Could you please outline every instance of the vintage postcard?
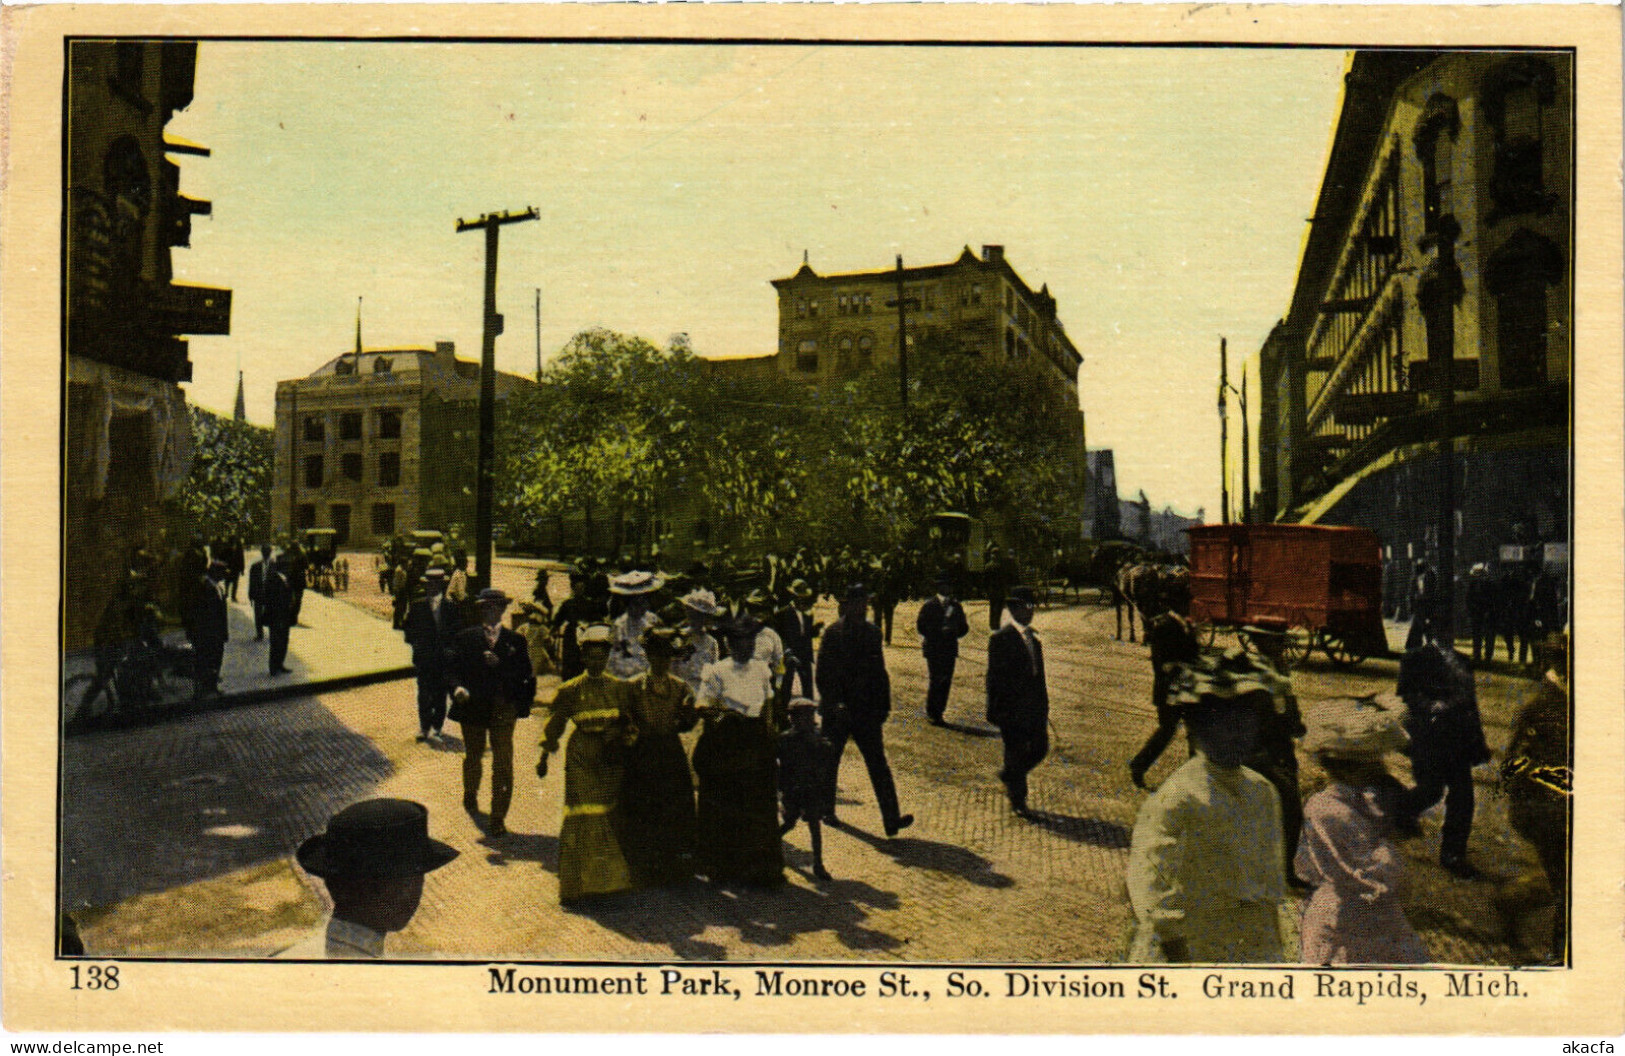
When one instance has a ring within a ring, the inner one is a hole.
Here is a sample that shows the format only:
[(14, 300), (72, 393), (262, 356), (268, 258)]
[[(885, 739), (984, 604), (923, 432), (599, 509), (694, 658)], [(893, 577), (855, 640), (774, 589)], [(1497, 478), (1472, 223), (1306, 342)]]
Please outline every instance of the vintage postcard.
[(1616, 7), (610, 6), (55, 6), (5, 9), (3, 852), (5, 1026), (22, 1031), (484, 1031), (1618, 1035), (1625, 1027), (1622, 877), (1620, 24)]

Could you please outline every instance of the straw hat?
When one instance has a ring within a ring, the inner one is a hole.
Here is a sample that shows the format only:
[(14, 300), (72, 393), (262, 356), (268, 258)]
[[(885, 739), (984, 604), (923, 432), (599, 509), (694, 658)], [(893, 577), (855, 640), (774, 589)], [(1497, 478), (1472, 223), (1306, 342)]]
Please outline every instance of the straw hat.
[(1409, 738), (1401, 724), (1400, 716), (1404, 713), (1404, 703), (1392, 694), (1377, 694), (1359, 698), (1342, 698), (1326, 701), (1310, 716), (1309, 730), (1304, 742), (1304, 749), (1311, 753), (1342, 759), (1377, 759), (1390, 752), (1402, 751), (1409, 745)]
[(657, 591), (663, 587), (665, 582), (664, 577), (656, 573), (644, 570), (636, 570), (611, 577), (609, 587), (610, 593), (623, 596), (643, 595)]

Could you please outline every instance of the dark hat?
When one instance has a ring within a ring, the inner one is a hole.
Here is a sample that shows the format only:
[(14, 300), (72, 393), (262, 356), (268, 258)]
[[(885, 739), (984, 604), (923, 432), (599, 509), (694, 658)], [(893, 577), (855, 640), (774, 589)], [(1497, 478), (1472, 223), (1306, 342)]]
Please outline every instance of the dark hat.
[(749, 608), (763, 608), (771, 605), (771, 597), (763, 590), (759, 588), (750, 591), (743, 600), (744, 605)]
[(477, 596), (476, 600), (479, 604), (494, 603), (508, 603), (512, 600), (505, 592), (498, 588), (492, 587), (486, 587), (481, 590)]
[(426, 581), (438, 581), (447, 579), (447, 573), (443, 567), (437, 565), (429, 567), (424, 573), (422, 578)]
[(225, 573), (229, 571), (229, 567), (226, 562), (220, 559), (213, 559), (208, 566), (208, 571), (210, 574), (219, 573)]
[(641, 643), (649, 655), (674, 655), (682, 649), (685, 643), (676, 628), (664, 625), (657, 625), (646, 629), (641, 638)]
[(1019, 602), (1029, 605), (1036, 605), (1036, 597), (1033, 588), (1023, 585), (1010, 588), (1007, 595), (1007, 600)]
[(952, 585), (953, 577), (945, 571), (936, 574), (933, 581), (933, 585), (939, 586)]
[(757, 635), (763, 625), (747, 612), (741, 612), (722, 628), (726, 637), (731, 638)]
[(866, 600), (870, 595), (868, 590), (864, 584), (860, 583), (853, 583), (848, 585), (845, 596), (846, 601)]
[(459, 852), (446, 844), (428, 837), (426, 808), (418, 802), (400, 799), (383, 798), (366, 800), (342, 809), (329, 820), (326, 831), (302, 842), (295, 855), (304, 871), (323, 878), (349, 878), (398, 879), (425, 874), (453, 860)]

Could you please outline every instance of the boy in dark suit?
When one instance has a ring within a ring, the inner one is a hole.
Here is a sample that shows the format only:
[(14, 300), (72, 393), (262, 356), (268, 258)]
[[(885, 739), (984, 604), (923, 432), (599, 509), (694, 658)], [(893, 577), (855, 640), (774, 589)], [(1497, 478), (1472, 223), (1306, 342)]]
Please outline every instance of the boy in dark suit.
[(1030, 817), (1027, 801), (1029, 773), (1047, 756), (1049, 746), (1047, 732), (1049, 702), (1045, 675), (1042, 645), (1029, 625), (1035, 610), (1035, 597), (1031, 587), (1017, 586), (1008, 591), (1001, 627), (989, 638), (987, 675), (987, 722), (999, 728), (1004, 748), (1004, 765), (998, 776), (1006, 787), (1012, 808), (1020, 817)]
[(420, 730), (418, 741), (434, 745), (439, 743), (447, 709), (447, 653), (456, 634), (462, 627), (458, 609), (447, 595), (448, 577), (443, 569), (433, 568), (424, 573), (425, 597), (412, 603), (408, 610), (403, 631), (405, 639), (412, 648), (412, 659), (417, 681), (417, 700)]
[(832, 744), (819, 732), (816, 721), (816, 702), (801, 696), (788, 702), (791, 728), (779, 736), (778, 758), (783, 820), (780, 829), (781, 837), (793, 829), (800, 819), (808, 824), (813, 858), (813, 875), (817, 880), (833, 879), (823, 864), (821, 818), (833, 812), (835, 771)]

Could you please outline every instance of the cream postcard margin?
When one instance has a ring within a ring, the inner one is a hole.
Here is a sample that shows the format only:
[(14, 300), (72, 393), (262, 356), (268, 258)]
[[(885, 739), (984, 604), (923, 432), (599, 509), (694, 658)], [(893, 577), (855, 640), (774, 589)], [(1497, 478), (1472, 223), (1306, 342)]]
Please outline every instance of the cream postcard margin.
[[(1121, 1003), (889, 1002), (874, 998), (822, 1000), (813, 1019), (803, 1002), (491, 997), (483, 965), (299, 965), (128, 961), (117, 993), (71, 992), (67, 964), (54, 959), (58, 732), (57, 637), (61, 353), (59, 321), (63, 40), (70, 35), (781, 38), (1334, 44), (1340, 46), (1571, 46), (1576, 48), (1577, 156), (1574, 557), (1577, 728), (1573, 908), (1573, 969), (1519, 972), (1523, 996), (1382, 1005), (1194, 999), (1157, 1001), (1158, 1033), (1618, 1034), (1625, 1029), (1625, 692), (1622, 688), (1622, 426), (1620, 14), (1615, 6), (1454, 7), (853, 5), (829, 6), (448, 5), (418, 6), (313, 5), (276, 6), (51, 6), (4, 9), (3, 361), (0, 365), (0, 511), (4, 589), (0, 593), (0, 729), (4, 743), (0, 835), (5, 1021), (13, 1031), (432, 1030), (474, 1024), (491, 1031), (758, 1031), (1111, 1033), (1145, 1026), (1144, 1016), (1123, 1016)], [(873, 978), (886, 966), (831, 966), (808, 971), (847, 978)], [(1169, 971), (1175, 988), (1196, 997), (1201, 969)], [(925, 985), (941, 988), (945, 968), (916, 970)], [(1131, 994), (1139, 970), (1122, 970)]]

